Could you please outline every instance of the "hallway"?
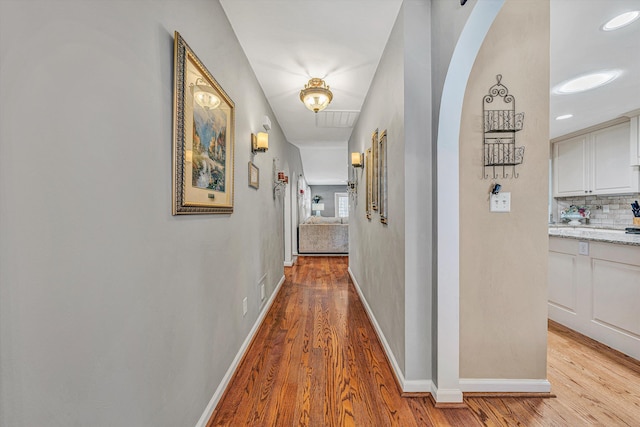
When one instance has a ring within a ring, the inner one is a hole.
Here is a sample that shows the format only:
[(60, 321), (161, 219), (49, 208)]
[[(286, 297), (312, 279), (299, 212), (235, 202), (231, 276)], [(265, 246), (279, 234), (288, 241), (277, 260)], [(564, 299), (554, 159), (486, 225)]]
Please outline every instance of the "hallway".
[(247, 426), (393, 426), (481, 426), (567, 426), (586, 425), (635, 426), (640, 418), (640, 363), (554, 324), (549, 327), (548, 376), (557, 398), (493, 397), (464, 397), (469, 409), (436, 409), (430, 398), (401, 397), (383, 351), (349, 277), (347, 257), (300, 257), (295, 267), (286, 269), (286, 280), (208, 425)]

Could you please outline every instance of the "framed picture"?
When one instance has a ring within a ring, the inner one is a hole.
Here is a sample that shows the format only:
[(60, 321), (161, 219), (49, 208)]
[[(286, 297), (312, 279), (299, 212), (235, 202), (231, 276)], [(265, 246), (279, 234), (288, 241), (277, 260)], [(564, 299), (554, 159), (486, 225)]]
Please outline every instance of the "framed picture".
[(366, 218), (370, 220), (372, 213), (372, 179), (373, 175), (372, 166), (372, 149), (370, 148), (366, 150), (365, 157), (366, 181)]
[(388, 203), (387, 197), (388, 193), (387, 172), (387, 133), (385, 129), (379, 136), (379, 148), (378, 152), (379, 160), (379, 206), (380, 220), (383, 224), (387, 224), (388, 219), (387, 215)]
[(259, 188), (259, 168), (254, 164), (250, 161), (248, 164), (248, 178), (249, 186), (254, 188), (257, 189)]
[(379, 168), (378, 153), (378, 128), (372, 133), (372, 141), (371, 145), (372, 149), (372, 200), (371, 204), (372, 206), (372, 210), (377, 211), (378, 209), (379, 202), (378, 198), (379, 194), (379, 173), (378, 166)]
[(229, 214), (233, 212), (234, 194), (234, 103), (191, 49), (179, 33), (175, 31), (174, 54), (174, 117), (172, 215), (189, 214)]

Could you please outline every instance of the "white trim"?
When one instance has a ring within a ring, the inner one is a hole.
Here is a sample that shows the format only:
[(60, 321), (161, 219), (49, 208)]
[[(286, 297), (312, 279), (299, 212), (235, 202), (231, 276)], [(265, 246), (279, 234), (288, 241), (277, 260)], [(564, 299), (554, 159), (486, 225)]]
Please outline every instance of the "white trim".
[(285, 276), (283, 275), (275, 289), (271, 295), (246, 338), (217, 388), (195, 427), (206, 427), (206, 426), (214, 411), (239, 364), (247, 350), (249, 345), (257, 332), (281, 287), (285, 280)]
[[(459, 158), (459, 146), (462, 110), (466, 88), (473, 65), (484, 39), (503, 4), (505, 0), (485, 0), (476, 3), (460, 35), (449, 65), (442, 92), (437, 141), (437, 181), (439, 185), (437, 193), (437, 300), (435, 304), (437, 315), (436, 357), (437, 369), (433, 377), (439, 388), (436, 396), (436, 402), (447, 401), (457, 396), (457, 402), (462, 402), (462, 394), (459, 388), (460, 333), (459, 314), (460, 307), (459, 246), (460, 235), (459, 212)], [(447, 184), (448, 191), (443, 191), (443, 183)]]
[(361, 301), (379, 339), (390, 363), (394, 374), (401, 387), (402, 392), (413, 393), (430, 393), (434, 394), (435, 387), (431, 380), (406, 380), (388, 343), (362, 291), (350, 267), (349, 266), (348, 272)]
[(494, 392), (517, 393), (549, 393), (551, 390), (551, 385), (548, 380), (538, 379), (464, 379), (460, 378), (460, 387), (463, 392)]
[(295, 264), (297, 260), (297, 256), (293, 255), (295, 256), (292, 256), (292, 260), (290, 262), (286, 261), (284, 261), (284, 266), (287, 267), (293, 267)]
[(429, 393), (434, 394), (435, 386), (431, 380), (406, 380), (406, 378), (402, 384), (402, 391), (408, 393)]
[(463, 395), (461, 389), (439, 389), (435, 386), (435, 391), (432, 391), (432, 395), (437, 403), (463, 403)]

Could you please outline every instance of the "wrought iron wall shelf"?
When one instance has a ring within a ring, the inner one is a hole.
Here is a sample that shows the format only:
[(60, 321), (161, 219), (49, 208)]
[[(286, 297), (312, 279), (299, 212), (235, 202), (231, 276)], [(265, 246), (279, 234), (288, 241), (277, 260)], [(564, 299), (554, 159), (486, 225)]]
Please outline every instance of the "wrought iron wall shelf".
[[(487, 95), (483, 96), (483, 122), (484, 126), (483, 147), (483, 177), (496, 179), (501, 170), (502, 178), (518, 177), (515, 167), (523, 162), (524, 156), (524, 147), (516, 147), (516, 132), (523, 130), (524, 113), (515, 113), (515, 99), (501, 83), (502, 75), (496, 75), (497, 84), (491, 87)], [(487, 169), (491, 167), (491, 175)]]

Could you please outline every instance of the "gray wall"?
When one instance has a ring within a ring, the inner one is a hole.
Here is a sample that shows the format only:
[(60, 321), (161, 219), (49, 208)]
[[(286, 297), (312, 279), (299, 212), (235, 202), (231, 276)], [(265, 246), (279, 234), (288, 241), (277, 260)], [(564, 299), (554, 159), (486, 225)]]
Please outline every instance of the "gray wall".
[(371, 145), (371, 135), (376, 129), (387, 130), (388, 156), (388, 225), (381, 224), (377, 211), (373, 213), (371, 221), (366, 219), (366, 168), (355, 170), (359, 180), (357, 200), (350, 202), (350, 268), (364, 295), (379, 325), (400, 368), (404, 372), (405, 348), (405, 268), (405, 210), (404, 206), (405, 196), (404, 186), (405, 182), (405, 141), (404, 118), (405, 113), (403, 32), (404, 28), (404, 7), (400, 12), (380, 62), (358, 120), (349, 141), (349, 152), (365, 152)]
[[(346, 184), (344, 185), (315, 185), (311, 186), (311, 195), (312, 199), (316, 194), (322, 197), (320, 203), (324, 203), (324, 211), (321, 211), (321, 216), (326, 217), (335, 217), (335, 193), (346, 193)], [(313, 210), (312, 213), (313, 216)]]
[[(264, 275), (269, 296), (283, 276), (283, 199), (273, 197), (269, 180), (274, 155), (293, 177), (302, 172), (298, 152), (287, 143), (218, 2), (207, 0), (170, 1), (0, 0), (0, 426), (195, 426), (259, 314), (258, 280)], [(235, 212), (231, 215), (171, 216), (173, 30), (180, 32), (236, 104)], [(247, 187), (250, 133), (258, 130), (264, 114), (272, 118), (269, 152), (255, 156), (262, 175), (260, 190)], [(242, 298), (248, 297), (249, 313), (242, 317)]]

